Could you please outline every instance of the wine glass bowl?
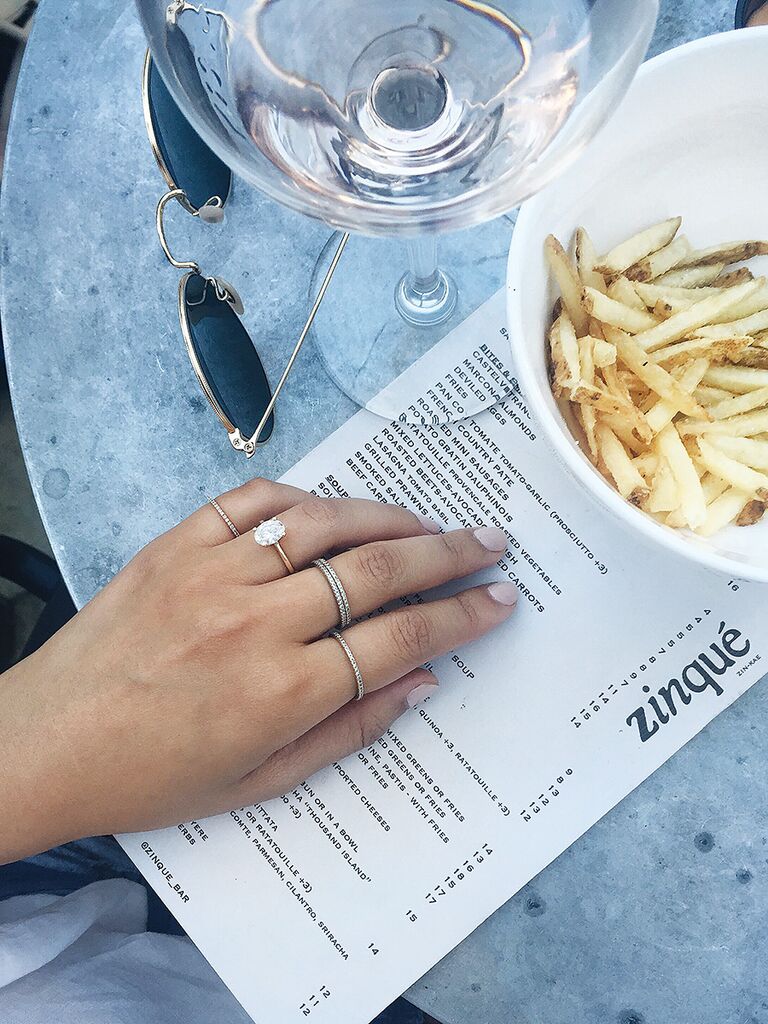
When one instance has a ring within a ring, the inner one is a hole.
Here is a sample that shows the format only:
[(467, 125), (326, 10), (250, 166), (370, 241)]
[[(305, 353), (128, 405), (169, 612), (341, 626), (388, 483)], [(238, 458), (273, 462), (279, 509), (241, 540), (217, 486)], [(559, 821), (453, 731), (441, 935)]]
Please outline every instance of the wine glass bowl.
[[(602, 105), (602, 120), (620, 98), (643, 55), (656, 15), (656, 0), (598, 0), (590, 8), (586, 0), (430, 0), (226, 0), (215, 8), (183, 1), (139, 0), (139, 8), (155, 60), (184, 113), (216, 152), (244, 178), (287, 206), (343, 229), (370, 234), (409, 235), (468, 226), (506, 212), (544, 184), (559, 167), (546, 153), (567, 120), (578, 117), (579, 107), (622, 58), (628, 73), (617, 76)], [(572, 157), (600, 124), (592, 117), (569, 143)]]
[[(479, 269), (501, 245), (501, 229), (481, 232), (468, 264), (465, 239), (445, 242), (446, 266), (437, 266), (435, 236), (493, 221), (542, 188), (573, 161), (619, 103), (643, 57), (658, 13), (659, 0), (221, 0), (215, 7), (186, 0), (136, 0), (153, 56), (180, 109), (207, 143), (238, 175), (287, 207), (377, 242), (362, 260), (360, 242), (350, 246), (313, 330), (315, 343), (332, 379), (357, 403), (391, 419), (402, 415), (398, 389), (383, 390), (503, 282), (503, 261), (497, 261), (494, 277)], [(403, 273), (403, 256), (390, 239), (405, 239), (409, 245), (409, 268)], [(371, 268), (366, 277), (349, 268), (362, 262)], [(368, 320), (350, 316), (350, 310), (367, 310)], [(322, 279), (322, 255), (314, 279)]]

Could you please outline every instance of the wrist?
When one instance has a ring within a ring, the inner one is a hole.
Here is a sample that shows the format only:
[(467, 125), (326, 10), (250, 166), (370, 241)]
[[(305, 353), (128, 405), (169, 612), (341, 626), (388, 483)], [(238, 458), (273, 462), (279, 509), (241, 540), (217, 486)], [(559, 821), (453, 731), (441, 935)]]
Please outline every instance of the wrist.
[(62, 755), (61, 738), (56, 729), (56, 717), (51, 696), (47, 691), (51, 677), (47, 673), (44, 653), (39, 651), (0, 676), (0, 823), (0, 864), (16, 861), (80, 836), (73, 812), (77, 798), (73, 780)]

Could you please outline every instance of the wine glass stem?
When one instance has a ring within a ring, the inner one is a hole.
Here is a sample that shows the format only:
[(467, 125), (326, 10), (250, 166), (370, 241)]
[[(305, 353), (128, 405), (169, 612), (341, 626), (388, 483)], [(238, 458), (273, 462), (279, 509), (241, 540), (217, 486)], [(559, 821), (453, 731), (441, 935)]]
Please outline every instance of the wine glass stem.
[(439, 267), (437, 260), (437, 244), (434, 235), (423, 235), (407, 243), (409, 269), (403, 276), (396, 287), (395, 302), (399, 313), (408, 323), (418, 326), (434, 326), (447, 321), (455, 309), (458, 293), (457, 286), (451, 277)]
[(439, 272), (437, 261), (437, 245), (435, 236), (429, 235), (423, 235), (407, 243), (410, 275), (413, 279), (414, 286), (423, 291), (431, 291), (437, 283)]

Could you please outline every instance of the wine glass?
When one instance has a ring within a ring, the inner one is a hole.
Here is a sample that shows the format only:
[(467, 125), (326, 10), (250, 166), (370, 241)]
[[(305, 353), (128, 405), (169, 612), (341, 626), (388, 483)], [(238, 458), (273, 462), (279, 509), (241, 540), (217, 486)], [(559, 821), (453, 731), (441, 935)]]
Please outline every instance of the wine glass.
[[(658, 13), (658, 0), (220, 0), (215, 6), (181, 0), (136, 0), (155, 62), (184, 114), (208, 144), (238, 175), (284, 205), (353, 235), (313, 328), (313, 337), (332, 380), (359, 405), (389, 419), (423, 421), (423, 413), (409, 403), (414, 375), (401, 375), (499, 286), (511, 222), (498, 219), (543, 187), (572, 162), (617, 106), (645, 53)], [(465, 400), (458, 413), (447, 407), (429, 410), (432, 423), (465, 417), (505, 397), (506, 384), (500, 382), (495, 393)], [(318, 257), (312, 288), (322, 279), (339, 240), (333, 236)]]

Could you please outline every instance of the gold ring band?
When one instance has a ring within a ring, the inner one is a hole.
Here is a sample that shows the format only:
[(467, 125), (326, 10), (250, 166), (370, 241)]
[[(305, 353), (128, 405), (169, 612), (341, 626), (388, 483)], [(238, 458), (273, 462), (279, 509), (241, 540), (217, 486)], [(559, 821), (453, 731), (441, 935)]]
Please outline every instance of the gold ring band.
[(215, 498), (207, 496), (207, 501), (216, 511), (223, 521), (236, 539), (241, 535), (238, 529)]
[(295, 572), (295, 568), (283, 549), (279, 541), (277, 541), (272, 545), (276, 550), (289, 574), (293, 574)]
[(336, 630), (332, 630), (328, 635), (338, 642), (348, 659), (353, 670), (355, 677), (357, 689), (356, 700), (362, 699), (365, 693), (365, 689), (363, 677), (357, 661), (349, 645), (341, 633)]

